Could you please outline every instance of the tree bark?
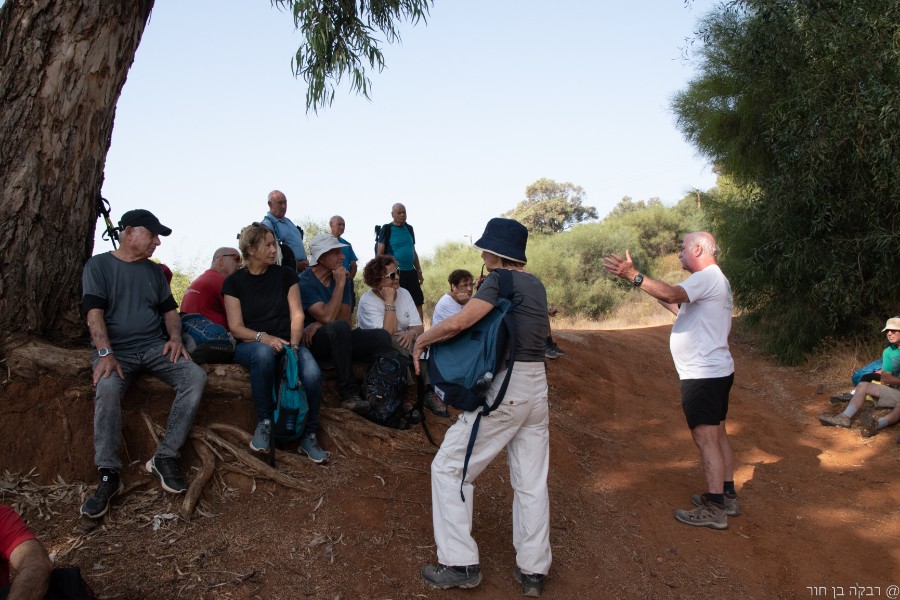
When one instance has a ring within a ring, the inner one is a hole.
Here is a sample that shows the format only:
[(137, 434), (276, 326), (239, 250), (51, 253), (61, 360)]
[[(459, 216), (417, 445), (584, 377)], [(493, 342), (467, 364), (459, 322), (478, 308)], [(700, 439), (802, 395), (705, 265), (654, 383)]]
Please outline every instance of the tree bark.
[(62, 340), (75, 338), (85, 330), (78, 312), (82, 266), (92, 253), (97, 207), (114, 119), (115, 107), (154, 3), (150, 0), (83, 1), (7, 0), (0, 11), (0, 216), (0, 332), (29, 332)]

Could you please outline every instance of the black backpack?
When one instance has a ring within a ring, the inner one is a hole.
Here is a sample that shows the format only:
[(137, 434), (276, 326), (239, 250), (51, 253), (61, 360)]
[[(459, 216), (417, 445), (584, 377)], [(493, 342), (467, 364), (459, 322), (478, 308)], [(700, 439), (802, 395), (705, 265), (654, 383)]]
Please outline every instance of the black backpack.
[(364, 385), (364, 397), (370, 403), (371, 408), (366, 418), (378, 424), (389, 427), (397, 428), (401, 426), (403, 413), (402, 408), (406, 392), (406, 378), (407, 360), (395, 351), (377, 355), (369, 370)]

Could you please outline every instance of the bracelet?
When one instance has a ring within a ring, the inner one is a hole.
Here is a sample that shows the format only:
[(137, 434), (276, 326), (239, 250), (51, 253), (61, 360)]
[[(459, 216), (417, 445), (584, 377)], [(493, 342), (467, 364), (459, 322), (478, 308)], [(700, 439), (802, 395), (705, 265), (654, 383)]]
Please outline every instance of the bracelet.
[(255, 337), (255, 341), (258, 342), (260, 341), (262, 336), (266, 334), (262, 331), (258, 331)]
[(396, 307), (393, 305), (391, 305), (385, 304), (385, 311), (389, 311), (396, 312)]

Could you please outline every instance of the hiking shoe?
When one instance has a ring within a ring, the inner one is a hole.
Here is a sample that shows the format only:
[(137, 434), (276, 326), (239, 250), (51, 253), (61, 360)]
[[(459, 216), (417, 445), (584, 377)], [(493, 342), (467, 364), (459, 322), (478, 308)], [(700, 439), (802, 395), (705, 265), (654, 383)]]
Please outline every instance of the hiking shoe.
[(449, 413), (445, 404), (435, 392), (431, 392), (425, 395), (424, 406), (430, 411), (437, 416), (444, 417), (449, 417)]
[(704, 496), (701, 499), (701, 504), (696, 508), (692, 510), (686, 510), (680, 509), (675, 511), (674, 515), (677, 520), (688, 525), (703, 527), (707, 527), (719, 530), (723, 530), (728, 528), (727, 517), (725, 508), (721, 508), (712, 503)]
[(357, 398), (351, 398), (343, 401), (340, 407), (349, 410), (358, 414), (365, 415), (370, 411), (371, 407), (370, 402)]
[(851, 427), (851, 419), (842, 413), (839, 413), (835, 415), (824, 414), (819, 416), (819, 420), (822, 425), (829, 426), (837, 426), (847, 428)]
[[(741, 514), (739, 502), (737, 496), (730, 496), (726, 494), (724, 498), (725, 511), (727, 516), (740, 516)], [(696, 506), (701, 506), (703, 499), (708, 495), (705, 493), (692, 496), (692, 503)]]
[(270, 449), (272, 423), (270, 419), (264, 419), (258, 423), (254, 435), (249, 444), (251, 450), (258, 452), (266, 452)]
[(540, 597), (544, 575), (540, 574), (523, 574), (518, 566), (516, 566), (513, 575), (516, 581), (522, 585), (522, 595), (528, 597)]
[(548, 359), (557, 359), (560, 355), (556, 349), (551, 346), (547, 346), (545, 349), (545, 357)]
[(155, 456), (146, 463), (146, 470), (153, 476), (158, 479), (163, 489), (168, 492), (178, 494), (185, 492), (188, 487), (180, 470), (174, 458), (164, 458)]
[(425, 566), (421, 571), (421, 575), (424, 581), (432, 587), (439, 589), (446, 589), (454, 587), (467, 588), (473, 588), (480, 584), (481, 580), (481, 574), (479, 565), (459, 566), (456, 567), (444, 565), (439, 563), (436, 566), (432, 565)]
[(327, 461), (330, 456), (330, 453), (323, 450), (320, 446), (314, 433), (303, 437), (300, 443), (298, 450), (301, 453), (307, 455), (309, 459), (318, 464), (321, 464)]
[(548, 348), (553, 350), (557, 355), (558, 356), (565, 356), (567, 353), (562, 349), (554, 342), (548, 346)]
[(878, 421), (874, 416), (871, 411), (866, 411), (860, 416), (861, 432), (861, 436), (864, 438), (874, 437), (878, 432)]
[(422, 422), (424, 418), (422, 413), (417, 409), (413, 409), (406, 413), (405, 418), (408, 423), (412, 425), (418, 424)]
[(101, 480), (95, 492), (81, 505), (80, 514), (92, 519), (98, 519), (104, 516), (108, 511), (112, 499), (122, 493), (124, 486), (121, 482), (118, 473), (112, 472), (105, 473), (101, 472)]
[(832, 404), (840, 404), (849, 402), (852, 398), (853, 394), (849, 392), (843, 394), (829, 397)]

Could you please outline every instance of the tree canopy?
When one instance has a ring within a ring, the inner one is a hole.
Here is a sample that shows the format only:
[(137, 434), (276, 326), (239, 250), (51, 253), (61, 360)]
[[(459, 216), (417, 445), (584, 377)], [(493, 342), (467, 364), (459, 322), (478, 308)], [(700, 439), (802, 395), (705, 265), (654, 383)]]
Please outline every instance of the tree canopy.
[(745, 309), (774, 352), (783, 360), (795, 361), (825, 336), (872, 330), (874, 324), (896, 313), (900, 282), (896, 276), (897, 232), (900, 228), (900, 102), (900, 54), (896, 42), (900, 18), (900, 5), (894, 0), (736, 0), (720, 6), (702, 20), (698, 34), (700, 75), (672, 100), (679, 127), (700, 152), (711, 158), (725, 177), (704, 203), (721, 246), (727, 249), (722, 263), (731, 280), (737, 305)]
[(550, 179), (543, 178), (526, 187), (526, 199), (522, 201), (513, 209), (502, 215), (517, 220), (526, 226), (530, 232), (540, 234), (549, 234), (561, 232), (575, 224), (591, 219), (597, 219), (597, 209), (590, 206), (583, 206), (584, 189), (569, 182), (559, 183)]

